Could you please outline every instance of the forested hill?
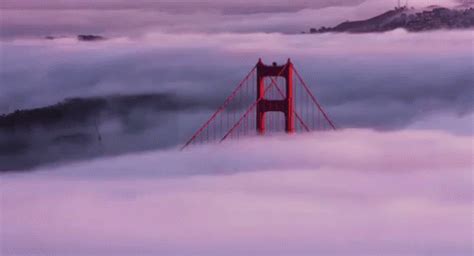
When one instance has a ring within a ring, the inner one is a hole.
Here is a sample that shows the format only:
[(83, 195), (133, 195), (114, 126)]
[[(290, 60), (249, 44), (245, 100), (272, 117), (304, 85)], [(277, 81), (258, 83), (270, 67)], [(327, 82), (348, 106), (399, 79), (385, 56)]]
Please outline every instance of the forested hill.
[(383, 32), (401, 28), (411, 32), (427, 31), (445, 29), (465, 29), (474, 28), (474, 7), (451, 9), (434, 6), (422, 10), (418, 10), (411, 8), (403, 7), (394, 9), (369, 19), (356, 21), (346, 21), (334, 27), (311, 28), (310, 33), (342, 32), (355, 33), (360, 33)]

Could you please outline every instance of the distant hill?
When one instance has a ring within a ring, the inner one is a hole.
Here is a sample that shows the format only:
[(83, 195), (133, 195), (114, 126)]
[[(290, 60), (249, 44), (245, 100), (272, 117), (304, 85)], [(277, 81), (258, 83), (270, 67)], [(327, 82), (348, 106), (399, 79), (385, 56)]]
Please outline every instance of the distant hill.
[(8, 132), (29, 131), (33, 129), (43, 128), (46, 129), (79, 125), (93, 124), (97, 119), (107, 117), (125, 117), (135, 110), (146, 111), (166, 111), (190, 108), (195, 106), (195, 102), (188, 103), (180, 100), (174, 96), (169, 94), (156, 94), (116, 95), (99, 97), (81, 98), (70, 98), (54, 105), (39, 108), (23, 110), (18, 110), (9, 114), (0, 115), (0, 132)]
[(382, 32), (389, 31), (400, 28), (406, 29), (407, 31), (414, 32), (435, 30), (444, 29), (463, 29), (474, 28), (474, 8), (462, 8), (450, 9), (437, 6), (431, 6), (423, 10), (416, 10), (412, 8), (403, 7), (394, 9), (369, 19), (357, 21), (346, 21), (334, 27), (311, 28), (310, 33), (344, 32), (351, 33), (361, 33)]
[[(88, 42), (101, 41), (108, 39), (104, 37), (99, 35), (89, 35), (81, 34), (76, 36), (77, 41), (84, 41)], [(53, 40), (66, 38), (70, 38), (67, 36), (55, 36), (49, 35), (51, 36), (45, 36), (44, 39)]]
[(202, 109), (212, 109), (216, 107), (212, 102), (198, 102), (191, 99), (184, 99), (171, 94), (159, 93), (150, 93), (148, 94), (126, 95), (114, 95), (85, 98), (71, 98), (57, 104), (34, 109), (18, 110), (8, 114), (0, 115), (0, 171), (29, 169), (39, 165), (79, 159), (85, 159), (105, 155), (112, 155), (166, 147), (171, 145), (174, 139), (172, 134), (165, 137), (159, 134), (161, 127), (168, 127), (172, 121), (167, 117), (179, 111), (198, 111)]

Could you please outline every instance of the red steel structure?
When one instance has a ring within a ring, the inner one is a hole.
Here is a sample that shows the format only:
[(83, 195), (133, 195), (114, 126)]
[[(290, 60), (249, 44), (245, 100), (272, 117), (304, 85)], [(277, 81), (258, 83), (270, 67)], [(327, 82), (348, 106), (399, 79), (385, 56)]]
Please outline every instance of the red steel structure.
[[(257, 131), (260, 135), (265, 134), (265, 123), (266, 112), (283, 112), (285, 119), (285, 130), (287, 133), (291, 133), (295, 132), (293, 109), (293, 65), (289, 59), (285, 65), (279, 66), (275, 63), (271, 66), (264, 65), (260, 58), (257, 64), (257, 101), (258, 101), (256, 113)], [(285, 94), (283, 99), (266, 99), (265, 96), (266, 93), (265, 88), (265, 77), (278, 77), (280, 76), (285, 79)]]
[(244, 136), (260, 135), (283, 131), (287, 133), (306, 132), (324, 130), (335, 130), (336, 127), (299, 74), (290, 59), (283, 65), (265, 65), (260, 58), (258, 62), (217, 110), (193, 135), (185, 144), (182, 149), (190, 145), (218, 141), (223, 141), (230, 138), (237, 139)]

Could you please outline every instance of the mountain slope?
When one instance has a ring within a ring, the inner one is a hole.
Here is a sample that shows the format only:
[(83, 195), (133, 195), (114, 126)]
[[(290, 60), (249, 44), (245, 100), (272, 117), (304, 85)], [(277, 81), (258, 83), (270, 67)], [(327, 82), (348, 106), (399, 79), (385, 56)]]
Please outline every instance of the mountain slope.
[(415, 32), (442, 29), (463, 29), (474, 28), (474, 8), (458, 9), (451, 9), (434, 6), (421, 11), (414, 10), (406, 7), (398, 8), (386, 12), (382, 14), (366, 20), (354, 21), (347, 21), (331, 28), (322, 27), (318, 29), (314, 28), (310, 29), (310, 33), (342, 32), (357, 33), (383, 32), (401, 28), (411, 32)]

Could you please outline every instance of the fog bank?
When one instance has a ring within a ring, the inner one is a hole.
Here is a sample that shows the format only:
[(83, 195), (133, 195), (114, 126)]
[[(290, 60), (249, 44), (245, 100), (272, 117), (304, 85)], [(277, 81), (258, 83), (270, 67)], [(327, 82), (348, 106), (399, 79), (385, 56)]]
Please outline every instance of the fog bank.
[(264, 139), (249, 139), (242, 142), (192, 148), (184, 152), (167, 151), (125, 156), (75, 164), (28, 174), (9, 174), (1, 176), (1, 218), (0, 241), (2, 255), (35, 254), (104, 255), (156, 254), (177, 255), (395, 255), (471, 255), (472, 161), (472, 136), (462, 137), (436, 132), (411, 131), (384, 133), (360, 130), (349, 130), (336, 133)]

